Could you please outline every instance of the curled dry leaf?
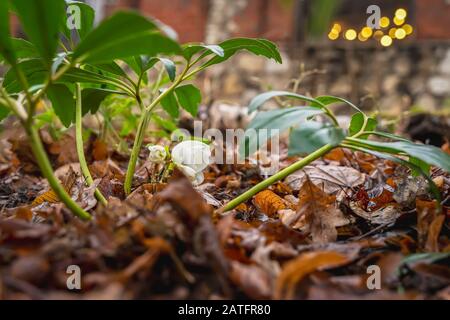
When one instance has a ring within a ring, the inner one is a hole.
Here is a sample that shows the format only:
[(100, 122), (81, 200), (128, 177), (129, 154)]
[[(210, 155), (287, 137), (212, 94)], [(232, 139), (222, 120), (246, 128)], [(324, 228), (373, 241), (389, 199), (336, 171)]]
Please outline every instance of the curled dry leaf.
[(283, 210), (287, 207), (283, 199), (271, 190), (263, 190), (254, 196), (253, 201), (257, 208), (266, 214), (270, 217), (275, 216), (279, 210)]
[(337, 237), (337, 232), (336, 227), (345, 226), (352, 221), (348, 218), (336, 207), (336, 197), (332, 195), (327, 194), (308, 179), (299, 190), (299, 201), (297, 211), (294, 215), (289, 211), (282, 211), (282, 221), (290, 226), (297, 228), (304, 228), (311, 233), (312, 238), (314, 242), (325, 243), (335, 241)]
[(333, 194), (343, 189), (353, 188), (363, 184), (366, 179), (366, 175), (353, 168), (341, 166), (327, 165), (319, 165), (315, 166), (307, 166), (303, 169), (296, 172), (288, 176), (285, 180), (289, 187), (296, 191), (300, 189), (309, 178), (315, 185), (323, 187), (324, 192), (328, 194)]
[(350, 201), (349, 206), (353, 213), (362, 218), (373, 224), (383, 225), (384, 224), (390, 224), (395, 222), (401, 215), (400, 207), (396, 204), (387, 205), (374, 211), (367, 211), (361, 208), (357, 201)]
[(333, 268), (344, 265), (350, 261), (348, 257), (340, 253), (329, 251), (317, 251), (311, 252), (304, 253), (292, 260), (286, 263), (283, 268), (276, 281), (274, 296), (275, 299), (293, 299), (295, 295), (295, 291), (296, 287), (301, 280), (310, 273), (317, 270), (321, 271), (322, 270)]
[(230, 277), (231, 281), (239, 287), (249, 298), (254, 299), (266, 299), (270, 298), (272, 291), (273, 284), (272, 283), (272, 279), (268, 273), (263, 269), (256, 265), (246, 265), (236, 261), (232, 261), (231, 264)]

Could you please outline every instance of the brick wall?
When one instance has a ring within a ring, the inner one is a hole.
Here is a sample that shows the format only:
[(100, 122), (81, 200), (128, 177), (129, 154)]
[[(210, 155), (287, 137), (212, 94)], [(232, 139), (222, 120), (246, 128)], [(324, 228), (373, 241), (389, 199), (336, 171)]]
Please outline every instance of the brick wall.
[(416, 0), (416, 8), (417, 38), (424, 39), (450, 39), (450, 1), (446, 0)]

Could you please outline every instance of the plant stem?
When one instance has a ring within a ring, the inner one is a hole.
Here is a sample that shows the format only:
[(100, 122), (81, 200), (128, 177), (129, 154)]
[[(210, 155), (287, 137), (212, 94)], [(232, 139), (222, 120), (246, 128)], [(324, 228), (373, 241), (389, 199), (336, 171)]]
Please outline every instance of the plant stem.
[(289, 175), (301, 169), (313, 161), (321, 157), (330, 151), (334, 148), (334, 146), (327, 144), (300, 160), (287, 167), (274, 175), (266, 179), (248, 190), (239, 196), (229, 202), (218, 210), (220, 212), (224, 212), (232, 210), (240, 204), (250, 199), (256, 194), (261, 191), (265, 189), (276, 182), (283, 179)]
[[(90, 172), (85, 158), (84, 151), (82, 132), (82, 106), (81, 91), (81, 87), (78, 82), (76, 85), (76, 116), (75, 120), (76, 134), (76, 148), (81, 170), (84, 177), (88, 186), (91, 186), (94, 182), (94, 181)], [(94, 192), (96, 197), (102, 204), (106, 206), (108, 202), (97, 187)]]
[(176, 81), (166, 90), (159, 95), (149, 106), (143, 109), (142, 114), (140, 119), (130, 158), (128, 165), (127, 171), (124, 184), (124, 190), (126, 195), (131, 194), (131, 188), (135, 170), (138, 158), (142, 145), (145, 133), (150, 120), (153, 109), (158, 106), (162, 99), (170, 93), (183, 81), (186, 74), (189, 69), (189, 64), (180, 75)]
[(149, 121), (151, 117), (151, 112), (147, 112), (147, 110), (143, 110), (139, 123), (136, 134), (129, 162), (127, 169), (124, 187), (125, 194), (127, 195), (131, 193), (131, 188), (135, 170), (138, 158), (144, 137), (146, 128), (147, 128)]
[(58, 197), (75, 215), (84, 220), (91, 220), (91, 215), (80, 207), (78, 205), (68, 194), (55, 176), (49, 160), (47, 156), (44, 148), (40, 139), (38, 131), (35, 127), (31, 126), (31, 127), (26, 128), (28, 136), (29, 136), (32, 149), (33, 152), (44, 177), (48, 180), (49, 184)]

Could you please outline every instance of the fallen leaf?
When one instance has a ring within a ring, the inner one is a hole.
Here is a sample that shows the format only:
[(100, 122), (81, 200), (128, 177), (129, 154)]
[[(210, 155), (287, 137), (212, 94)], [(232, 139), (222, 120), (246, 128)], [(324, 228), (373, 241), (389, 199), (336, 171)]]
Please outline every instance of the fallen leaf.
[(272, 191), (270, 190), (263, 190), (255, 195), (253, 199), (255, 206), (261, 211), (271, 217), (275, 216), (279, 210), (283, 210), (287, 207), (283, 199)]
[(285, 179), (285, 183), (289, 185), (289, 187), (296, 191), (300, 189), (309, 178), (312, 182), (312, 183), (323, 188), (323, 191), (328, 194), (333, 194), (343, 189), (353, 188), (363, 184), (366, 179), (366, 175), (353, 168), (340, 166), (328, 165), (319, 165), (315, 166), (308, 166), (290, 175)]
[(320, 271), (344, 265), (350, 261), (345, 255), (330, 251), (317, 251), (311, 252), (304, 253), (292, 260), (286, 263), (283, 268), (276, 281), (274, 296), (275, 299), (293, 299), (295, 294), (296, 287), (301, 280), (310, 273), (317, 270)]
[(299, 200), (296, 218), (292, 221), (294, 225), (303, 217), (306, 229), (310, 232), (314, 242), (325, 243), (335, 241), (337, 237), (337, 232), (336, 227), (343, 226), (350, 223), (350, 220), (344, 216), (342, 212), (336, 207), (336, 200), (335, 196), (329, 195), (319, 188), (308, 179), (299, 190)]

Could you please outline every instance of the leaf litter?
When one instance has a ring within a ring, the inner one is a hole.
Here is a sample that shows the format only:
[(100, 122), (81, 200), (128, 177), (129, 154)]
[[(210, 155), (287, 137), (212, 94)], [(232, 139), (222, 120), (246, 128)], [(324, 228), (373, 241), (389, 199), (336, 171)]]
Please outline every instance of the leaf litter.
[[(338, 149), (258, 194), (231, 212), (221, 213), (216, 211), (220, 206), (262, 180), (264, 170), (252, 163), (229, 165), (211, 164), (205, 174), (205, 182), (195, 188), (181, 172), (175, 171), (167, 183), (152, 182), (152, 167), (145, 162), (137, 171), (133, 191), (127, 198), (122, 192), (127, 158), (113, 151), (101, 140), (91, 138), (88, 147), (91, 173), (94, 177), (94, 185), (87, 188), (74, 158), (73, 137), (69, 131), (61, 141), (53, 141), (42, 131), (43, 136), (58, 176), (71, 196), (95, 217), (91, 222), (82, 222), (70, 214), (40, 176), (22, 134), (4, 133), (0, 158), (0, 299), (441, 299), (449, 299), (450, 286), (449, 195), (449, 175), (437, 170), (432, 171), (432, 178), (441, 193), (441, 210), (428, 191), (427, 182), (393, 163), (370, 155)], [(78, 265), (82, 271), (82, 290), (66, 290), (67, 270), (68, 265)], [(367, 286), (369, 265), (378, 265), (381, 269), (381, 290), (370, 290)], [(99, 204), (93, 194), (96, 186), (110, 199), (107, 207)], [(282, 166), (297, 159), (282, 159)]]

